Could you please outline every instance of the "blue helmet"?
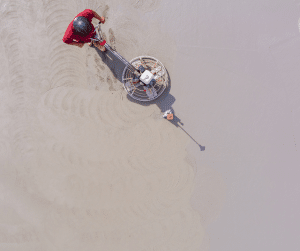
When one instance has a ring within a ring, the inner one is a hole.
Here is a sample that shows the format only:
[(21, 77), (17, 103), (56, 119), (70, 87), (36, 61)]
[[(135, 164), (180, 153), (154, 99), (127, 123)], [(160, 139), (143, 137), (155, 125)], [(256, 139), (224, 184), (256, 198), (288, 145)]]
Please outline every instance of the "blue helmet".
[(80, 16), (78, 17), (76, 17), (73, 21), (73, 26), (76, 32), (79, 36), (84, 37), (88, 35), (92, 30), (93, 29), (92, 25), (88, 20), (87, 18)]

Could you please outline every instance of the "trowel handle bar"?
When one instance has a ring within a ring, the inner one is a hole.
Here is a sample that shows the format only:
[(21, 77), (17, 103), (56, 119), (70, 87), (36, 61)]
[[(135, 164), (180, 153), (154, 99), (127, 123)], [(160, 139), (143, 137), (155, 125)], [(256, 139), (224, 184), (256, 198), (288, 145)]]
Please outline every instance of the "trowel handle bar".
[(104, 45), (106, 49), (110, 51), (113, 54), (129, 68), (135, 75), (139, 76), (141, 75), (139, 71), (129, 62), (124, 58), (117, 52), (110, 47), (102, 37), (101, 27), (100, 26), (101, 22), (99, 22), (97, 26), (95, 28), (96, 34), (98, 30), (98, 34), (97, 34), (99, 38), (93, 39), (91, 40), (98, 41), (99, 41), (103, 43), (103, 44), (99, 43), (102, 45)]

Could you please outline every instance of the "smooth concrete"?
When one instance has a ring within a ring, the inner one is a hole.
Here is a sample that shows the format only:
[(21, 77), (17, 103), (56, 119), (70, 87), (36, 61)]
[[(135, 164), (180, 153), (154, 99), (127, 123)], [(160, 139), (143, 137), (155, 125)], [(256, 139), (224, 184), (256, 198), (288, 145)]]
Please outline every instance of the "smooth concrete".
[[(158, 17), (162, 22), (162, 30), (170, 35), (176, 41), (177, 53), (175, 65), (173, 69), (171, 94), (176, 98), (173, 106), (184, 125), (187, 132), (201, 145), (205, 146), (205, 151), (200, 151), (198, 146), (191, 140), (190, 150), (196, 158), (198, 170), (192, 204), (199, 211), (203, 218), (202, 222), (207, 226), (211, 250), (297, 250), (300, 245), (299, 233), (300, 190), (299, 179), (300, 156), (298, 143), (300, 138), (300, 107), (299, 68), (300, 62), (299, 1), (203, 1), (163, 1)], [(226, 198), (223, 206), (216, 193), (226, 189)], [(206, 182), (211, 184), (204, 192), (202, 188)], [(204, 179), (205, 174), (210, 181)], [(207, 172), (202, 171), (205, 166)]]

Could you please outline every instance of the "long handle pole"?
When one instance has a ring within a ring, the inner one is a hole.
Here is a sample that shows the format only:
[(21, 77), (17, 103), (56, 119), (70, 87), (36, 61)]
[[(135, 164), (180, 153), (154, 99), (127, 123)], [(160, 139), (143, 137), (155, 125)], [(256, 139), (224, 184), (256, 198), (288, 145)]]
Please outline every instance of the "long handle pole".
[[(113, 54), (129, 68), (135, 75), (140, 76), (140, 74), (136, 68), (129, 62), (117, 52), (110, 47), (109, 44), (105, 43), (104, 47), (108, 50)], [(95, 29), (96, 30), (98, 31), (99, 39), (101, 41), (103, 41), (101, 28), (100, 24), (102, 24), (99, 22)], [(95, 38), (94, 40), (96, 40)]]
[(123, 57), (117, 52), (111, 48), (109, 44), (105, 43), (104, 47), (108, 50), (113, 54), (121, 61), (134, 73), (137, 72), (135, 73), (139, 75), (139, 73), (135, 67)]

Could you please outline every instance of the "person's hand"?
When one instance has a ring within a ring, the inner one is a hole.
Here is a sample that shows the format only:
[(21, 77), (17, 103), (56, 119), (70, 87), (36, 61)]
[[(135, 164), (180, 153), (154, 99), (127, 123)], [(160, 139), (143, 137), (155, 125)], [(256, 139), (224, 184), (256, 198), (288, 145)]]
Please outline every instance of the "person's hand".
[(101, 19), (100, 21), (103, 25), (105, 22), (105, 17), (103, 16), (101, 16)]
[(70, 43), (70, 45), (79, 46), (77, 47), (82, 48), (84, 45), (84, 43), (76, 41), (77, 40), (72, 40), (74, 41)]
[(106, 49), (103, 45), (101, 46), (99, 41), (98, 41), (94, 43), (94, 46), (99, 49), (99, 50), (103, 52), (107, 50)]

